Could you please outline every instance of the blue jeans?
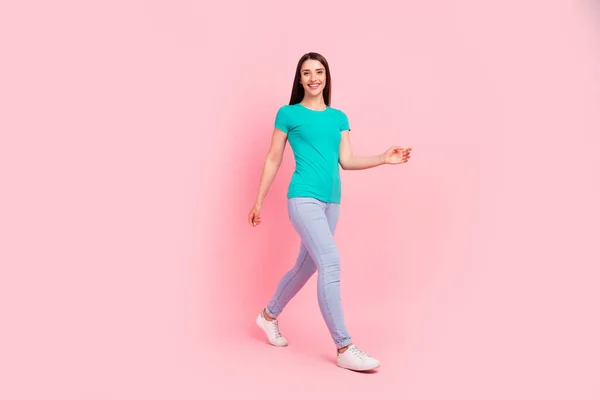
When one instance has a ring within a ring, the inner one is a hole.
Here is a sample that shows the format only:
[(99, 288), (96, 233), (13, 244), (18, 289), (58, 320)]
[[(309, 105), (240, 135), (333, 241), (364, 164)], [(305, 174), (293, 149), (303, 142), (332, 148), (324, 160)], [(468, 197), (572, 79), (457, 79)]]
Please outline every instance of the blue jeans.
[(301, 239), (300, 251), (295, 264), (283, 277), (279, 283), (276, 292), (270, 301), (266, 309), (267, 314), (276, 319), (283, 309), (305, 284), (318, 268), (317, 289), (319, 308), (337, 348), (342, 348), (352, 343), (351, 339), (345, 326), (342, 309), (340, 289), (340, 256), (333, 237), (339, 216), (340, 205), (336, 203), (327, 203), (310, 197), (298, 197), (288, 199), (288, 215), (294, 227)]

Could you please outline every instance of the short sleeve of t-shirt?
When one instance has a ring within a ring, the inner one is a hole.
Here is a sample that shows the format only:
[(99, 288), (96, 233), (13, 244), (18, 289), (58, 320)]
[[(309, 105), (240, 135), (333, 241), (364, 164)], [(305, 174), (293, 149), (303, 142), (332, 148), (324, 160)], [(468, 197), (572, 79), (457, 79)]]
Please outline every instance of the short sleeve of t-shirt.
[(287, 134), (289, 130), (289, 123), (287, 115), (285, 108), (285, 106), (281, 106), (283, 107), (280, 107), (277, 113), (275, 118), (274, 127), (278, 129)]
[(349, 123), (348, 117), (347, 116), (344, 112), (340, 111), (340, 131), (351, 130)]

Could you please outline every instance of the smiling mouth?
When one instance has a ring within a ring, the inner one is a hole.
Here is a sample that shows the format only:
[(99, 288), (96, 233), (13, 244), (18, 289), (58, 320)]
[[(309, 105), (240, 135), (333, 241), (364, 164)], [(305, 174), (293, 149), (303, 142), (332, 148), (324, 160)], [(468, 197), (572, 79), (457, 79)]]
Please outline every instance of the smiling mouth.
[(316, 89), (321, 85), (319, 84), (309, 84), (308, 87), (312, 89)]

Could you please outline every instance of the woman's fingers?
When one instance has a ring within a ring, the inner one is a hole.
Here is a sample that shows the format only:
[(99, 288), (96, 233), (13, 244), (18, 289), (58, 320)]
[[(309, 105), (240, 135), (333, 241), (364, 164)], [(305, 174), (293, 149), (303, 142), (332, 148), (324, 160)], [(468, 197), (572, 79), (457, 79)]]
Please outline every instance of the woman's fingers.
[(256, 222), (258, 217), (255, 212), (251, 212), (249, 215), (248, 221), (250, 225), (256, 225)]
[(410, 156), (411, 148), (406, 148), (404, 149), (403, 150), (403, 162), (407, 162), (410, 158)]
[(255, 226), (259, 225), (261, 222), (260, 216), (257, 215), (253, 213), (253, 214), (250, 215), (249, 220), (250, 225)]

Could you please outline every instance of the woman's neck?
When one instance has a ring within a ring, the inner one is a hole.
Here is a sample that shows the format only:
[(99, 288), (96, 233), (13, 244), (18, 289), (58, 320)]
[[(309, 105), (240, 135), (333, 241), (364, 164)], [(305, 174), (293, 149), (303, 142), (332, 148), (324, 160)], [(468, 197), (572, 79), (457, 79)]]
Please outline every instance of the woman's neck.
[(315, 97), (313, 98), (306, 96), (303, 99), (300, 103), (304, 106), (310, 109), (317, 110), (324, 110), (326, 107), (323, 96), (321, 94), (319, 97)]

